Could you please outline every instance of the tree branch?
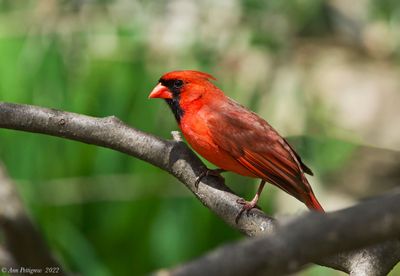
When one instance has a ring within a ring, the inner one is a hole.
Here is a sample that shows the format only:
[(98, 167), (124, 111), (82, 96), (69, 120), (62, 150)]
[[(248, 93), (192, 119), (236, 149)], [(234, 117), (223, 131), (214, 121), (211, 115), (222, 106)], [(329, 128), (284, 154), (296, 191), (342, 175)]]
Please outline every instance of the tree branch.
[(238, 225), (235, 224), (235, 217), (242, 207), (235, 201), (240, 198), (232, 193), (230, 189), (214, 177), (204, 177), (202, 183), (207, 185), (199, 185), (197, 190), (194, 184), (196, 179), (206, 167), (197, 156), (189, 149), (185, 143), (173, 140), (164, 140), (130, 127), (125, 124), (115, 117), (98, 118), (46, 108), (9, 103), (0, 103), (0, 127), (5, 128), (46, 134), (65, 138), (112, 149), (122, 152), (150, 163), (168, 172), (176, 177), (192, 191), (203, 204), (212, 210), (226, 222), (247, 235), (252, 236), (270, 230), (273, 225), (273, 220), (260, 211), (255, 209), (251, 211), (249, 217), (243, 216)]
[(15, 186), (7, 176), (2, 164), (0, 164), (0, 225), (4, 240), (5, 245), (0, 249), (0, 267), (8, 269), (17, 269), (19, 274), (24, 274), (19, 268), (41, 269), (45, 275), (45, 268), (54, 268), (58, 275), (64, 275), (61, 265), (57, 263), (39, 232), (26, 214), (17, 192)]
[[(339, 251), (344, 251), (400, 237), (400, 192), (379, 199), (360, 204), (354, 207), (324, 215), (317, 213), (309, 213), (283, 225), (277, 227), (275, 233), (264, 236), (246, 240), (224, 246), (196, 260), (175, 269), (169, 274), (174, 276), (183, 275), (280, 275), (294, 272), (298, 270), (304, 265), (313, 261), (318, 261), (321, 257), (331, 255)], [(372, 274), (369, 269), (368, 275), (376, 275), (377, 270)]]
[[(206, 168), (200, 160), (182, 141), (164, 140), (127, 126), (115, 117), (98, 118), (34, 106), (6, 103), (0, 103), (0, 127), (25, 131), (47, 134), (105, 147), (122, 152), (150, 163), (172, 174), (191, 190), (200, 201), (228, 224), (249, 236), (257, 236), (268, 233), (274, 233), (277, 226), (276, 221), (259, 210), (255, 209), (251, 210), (248, 216), (242, 216), (237, 225), (234, 219), (242, 207), (235, 202), (239, 198), (221, 181), (213, 177), (204, 177), (197, 190), (194, 184), (197, 177)], [(361, 259), (354, 258), (361, 250), (354, 253), (337, 255), (326, 259), (318, 263), (350, 273)], [(382, 244), (383, 250), (379, 250), (379, 257), (384, 259), (389, 247)], [(301, 239), (303, 233), (295, 233)], [(394, 266), (390, 264), (388, 270)], [(368, 249), (368, 253), (374, 250)], [(278, 255), (282, 252), (274, 252)]]

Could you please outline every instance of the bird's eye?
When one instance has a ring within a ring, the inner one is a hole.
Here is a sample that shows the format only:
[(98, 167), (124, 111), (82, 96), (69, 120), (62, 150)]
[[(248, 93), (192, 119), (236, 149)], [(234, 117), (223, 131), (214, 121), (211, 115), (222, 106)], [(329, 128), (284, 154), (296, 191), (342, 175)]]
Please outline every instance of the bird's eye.
[(175, 80), (173, 84), (175, 88), (181, 88), (183, 84), (183, 81), (181, 80)]

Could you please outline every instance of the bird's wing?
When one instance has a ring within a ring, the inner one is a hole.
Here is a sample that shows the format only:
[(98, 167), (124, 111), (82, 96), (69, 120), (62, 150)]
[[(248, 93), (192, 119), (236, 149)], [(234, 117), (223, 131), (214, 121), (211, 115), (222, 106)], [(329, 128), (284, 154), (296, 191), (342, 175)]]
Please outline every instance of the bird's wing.
[(300, 164), (303, 171), (305, 173), (312, 176), (314, 175), (311, 169), (305, 164), (303, 162), (301, 158), (295, 150), (285, 138), (284, 140), (285, 142), (290, 148), (295, 155)]
[(218, 107), (218, 111), (214, 110), (208, 114), (207, 123), (212, 138), (215, 144), (229, 154), (248, 170), (259, 177), (277, 186), (304, 202), (304, 195), (310, 193), (311, 189), (302, 171), (311, 172), (306, 166), (304, 171), (300, 158), (291, 147), (268, 123), (252, 112), (235, 102), (230, 100)]

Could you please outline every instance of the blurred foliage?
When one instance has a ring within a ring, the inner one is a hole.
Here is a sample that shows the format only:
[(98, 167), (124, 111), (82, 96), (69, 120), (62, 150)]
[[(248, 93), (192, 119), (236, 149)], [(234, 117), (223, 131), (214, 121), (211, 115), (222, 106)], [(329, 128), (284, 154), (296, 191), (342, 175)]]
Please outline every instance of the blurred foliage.
[[(223, 1), (213, 4), (209, 1), (199, 4), (194, 1), (23, 1), (1, 0), (0, 5), (0, 100), (55, 108), (100, 117), (114, 115), (136, 128), (166, 138), (177, 128), (173, 117), (161, 101), (148, 101), (147, 96), (163, 72), (179, 68), (193, 68), (214, 73), (220, 77), (219, 85), (231, 91), (231, 95), (260, 110), (260, 92), (266, 86), (252, 85), (246, 79), (241, 84), (236, 77), (241, 72), (236, 65), (249, 49), (275, 55), (276, 61), (289, 57), (296, 41), (309, 37), (320, 38), (331, 36), (335, 31), (335, 20), (330, 6), (324, 1), (301, 1), (261, 0)], [(0, 129), (0, 157), (6, 165), (11, 176), (19, 182), (18, 188), (29, 211), (57, 256), (68, 270), (87, 275), (139, 275), (161, 268), (184, 262), (222, 244), (243, 237), (205, 208), (174, 179), (167, 174), (143, 162), (110, 150), (47, 136)], [(297, 145), (304, 158), (322, 178), (324, 174), (340, 168), (355, 149), (356, 145), (332, 139), (303, 137)], [(368, 19), (383, 18), (392, 24), (399, 23), (400, 5), (398, 1), (377, 1), (367, 1)], [(247, 198), (252, 196), (256, 187), (255, 181), (228, 174), (226, 180), (234, 190)], [(277, 192), (266, 191), (260, 204), (266, 212), (273, 213), (278, 209), (275, 196)], [(304, 275), (338, 275), (338, 272), (319, 267), (312, 267)], [(306, 121), (313, 127), (319, 123), (311, 110)], [(109, 176), (124, 176), (110, 181)], [(244, 76), (251, 78), (251, 71)], [(322, 123), (320, 129), (328, 127)]]

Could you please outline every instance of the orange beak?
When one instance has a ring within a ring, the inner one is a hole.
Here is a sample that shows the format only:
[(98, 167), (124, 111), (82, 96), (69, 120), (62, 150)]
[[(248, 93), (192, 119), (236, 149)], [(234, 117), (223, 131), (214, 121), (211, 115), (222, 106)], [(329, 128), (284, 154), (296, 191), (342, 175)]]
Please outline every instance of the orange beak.
[(173, 97), (172, 93), (170, 92), (168, 88), (164, 86), (160, 83), (152, 90), (148, 98), (159, 98), (168, 99), (172, 99)]

